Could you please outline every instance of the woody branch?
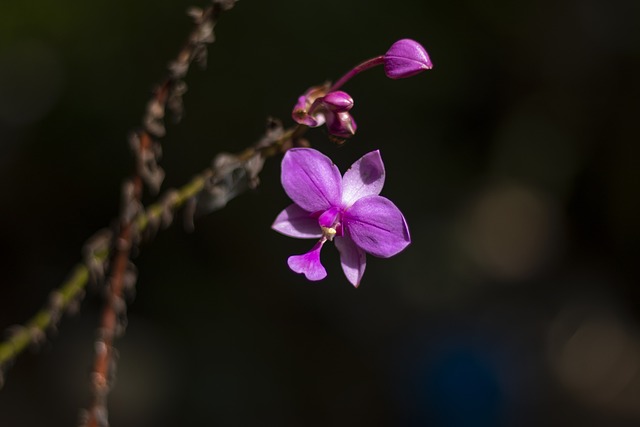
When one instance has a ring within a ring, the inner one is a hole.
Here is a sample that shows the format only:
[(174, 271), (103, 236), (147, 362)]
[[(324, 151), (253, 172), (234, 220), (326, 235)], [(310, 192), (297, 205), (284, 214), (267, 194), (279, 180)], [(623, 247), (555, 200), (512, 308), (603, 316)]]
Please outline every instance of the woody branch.
[(196, 25), (183, 48), (169, 67), (169, 75), (157, 88), (147, 106), (140, 130), (133, 132), (130, 138), (130, 144), (136, 160), (133, 175), (122, 185), (121, 206), (119, 221), (119, 229), (113, 242), (113, 258), (109, 267), (110, 273), (106, 284), (105, 301), (95, 344), (95, 356), (92, 377), (92, 402), (83, 417), (87, 427), (108, 426), (107, 399), (115, 374), (116, 359), (113, 344), (114, 339), (122, 334), (126, 326), (126, 303), (124, 297), (125, 289), (135, 285), (135, 270), (130, 262), (131, 253), (137, 233), (135, 219), (141, 208), (141, 200), (145, 184), (154, 192), (158, 192), (165, 174), (158, 164), (162, 152), (158, 141), (165, 133), (164, 119), (167, 108), (172, 112), (175, 118), (179, 120), (182, 114), (182, 96), (186, 90), (186, 85), (183, 80), (187, 73), (192, 62), (196, 61), (202, 65), (206, 63), (207, 50), (206, 45), (214, 41), (213, 29), (221, 12), (232, 7), (235, 2), (215, 0), (204, 10), (193, 8), (188, 11)]

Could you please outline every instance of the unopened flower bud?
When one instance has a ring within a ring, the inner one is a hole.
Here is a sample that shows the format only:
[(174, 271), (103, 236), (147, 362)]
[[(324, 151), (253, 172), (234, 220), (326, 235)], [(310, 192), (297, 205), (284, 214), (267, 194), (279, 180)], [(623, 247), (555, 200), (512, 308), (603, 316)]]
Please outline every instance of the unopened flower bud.
[(393, 44), (384, 56), (384, 68), (386, 76), (392, 79), (397, 79), (411, 77), (425, 70), (431, 69), (433, 65), (425, 49), (420, 44), (413, 40), (409, 39), (402, 39)]
[(341, 91), (334, 91), (324, 96), (323, 101), (327, 109), (334, 112), (345, 112), (350, 110), (353, 106), (354, 102), (351, 96), (345, 92)]
[(306, 93), (301, 96), (294, 108), (292, 114), (293, 119), (298, 123), (311, 127), (316, 127), (326, 124), (330, 136), (338, 141), (343, 142), (354, 135), (357, 127), (354, 120), (348, 111), (353, 107), (354, 102), (351, 96), (345, 92), (341, 91), (334, 91), (325, 95), (326, 90), (326, 86), (310, 88)]
[(327, 115), (327, 127), (329, 134), (340, 139), (346, 139), (350, 138), (355, 134), (357, 127), (353, 117), (347, 112), (339, 112), (339, 113)]

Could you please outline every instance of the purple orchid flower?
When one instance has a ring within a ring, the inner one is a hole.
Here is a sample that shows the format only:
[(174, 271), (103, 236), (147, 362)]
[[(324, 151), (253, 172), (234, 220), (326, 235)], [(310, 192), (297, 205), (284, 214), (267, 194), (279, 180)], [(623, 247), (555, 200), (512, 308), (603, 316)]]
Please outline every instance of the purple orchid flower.
[(385, 175), (384, 166), (378, 150), (366, 154), (354, 163), (342, 178), (338, 169), (328, 157), (316, 150), (308, 148), (294, 148), (287, 152), (282, 161), (281, 181), (285, 191), (294, 203), (281, 212), (272, 225), (273, 229), (287, 236), (298, 238), (319, 239), (310, 251), (305, 254), (288, 257), (288, 266), (296, 273), (304, 274), (307, 279), (313, 281), (324, 279), (327, 273), (320, 260), (320, 250), (327, 241), (334, 241), (340, 254), (342, 268), (347, 278), (357, 288), (366, 269), (366, 253), (379, 257), (387, 258), (399, 253), (410, 243), (409, 231), (403, 215), (391, 201), (379, 195), (384, 183)]

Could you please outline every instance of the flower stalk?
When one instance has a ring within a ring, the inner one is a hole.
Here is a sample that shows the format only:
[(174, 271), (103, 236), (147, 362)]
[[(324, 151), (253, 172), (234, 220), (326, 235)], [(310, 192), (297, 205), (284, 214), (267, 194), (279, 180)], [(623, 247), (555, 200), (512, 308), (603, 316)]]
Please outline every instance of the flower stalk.
[[(7, 338), (0, 343), (0, 375), (21, 354), (31, 345), (37, 344), (48, 331), (57, 325), (62, 315), (73, 308), (74, 303), (79, 303), (83, 298), (87, 285), (96, 275), (105, 270), (105, 264), (112, 254), (109, 238), (105, 238), (105, 229), (90, 238), (85, 245), (85, 260), (73, 267), (67, 279), (49, 294), (48, 302), (29, 320), (23, 325), (12, 327), (7, 330)], [(210, 197), (210, 193), (218, 193), (221, 183), (226, 181), (236, 169), (225, 169), (211, 167), (204, 170), (183, 186), (175, 190), (169, 190), (156, 202), (140, 212), (134, 219), (135, 240), (139, 240), (142, 236), (152, 236), (161, 228), (169, 225), (167, 218), (173, 218), (176, 211), (188, 205)], [(304, 126), (294, 126), (275, 134), (270, 130), (257, 143), (234, 156), (238, 162), (238, 167), (243, 168), (257, 158), (266, 160), (299, 143), (299, 139), (306, 130)]]
[[(285, 159), (308, 157), (327, 163), (328, 158), (309, 148), (301, 137), (308, 128), (326, 124), (331, 137), (342, 141), (356, 133), (356, 124), (349, 112), (354, 104), (350, 95), (339, 89), (353, 77), (375, 66), (384, 65), (387, 76), (393, 79), (407, 77), (432, 67), (425, 50), (414, 41), (400, 40), (384, 55), (367, 60), (352, 69), (334, 83), (313, 88), (300, 98), (293, 116), (298, 124), (286, 130), (278, 123), (272, 121), (266, 133), (257, 143), (238, 154), (221, 153), (213, 160), (213, 165), (178, 190), (170, 190), (156, 203), (144, 210), (141, 200), (145, 187), (157, 194), (164, 178), (164, 172), (158, 164), (161, 152), (158, 140), (165, 135), (165, 113), (167, 109), (180, 119), (182, 113), (182, 96), (187, 88), (183, 80), (192, 62), (205, 63), (206, 45), (213, 42), (213, 29), (221, 12), (232, 7), (236, 0), (212, 0), (212, 4), (203, 10), (191, 9), (189, 13), (197, 24), (185, 45), (169, 68), (169, 75), (156, 89), (146, 108), (141, 128), (132, 134), (130, 142), (136, 161), (134, 172), (123, 186), (121, 211), (116, 232), (100, 232), (85, 245), (85, 261), (75, 266), (69, 278), (51, 293), (48, 304), (23, 326), (16, 327), (7, 340), (0, 343), (0, 388), (3, 372), (13, 360), (32, 344), (40, 343), (48, 330), (56, 326), (62, 314), (81, 301), (87, 284), (91, 279), (98, 280), (109, 274), (105, 289), (105, 300), (95, 346), (95, 356), (92, 377), (93, 400), (82, 416), (82, 425), (90, 427), (108, 427), (107, 401), (115, 371), (114, 340), (124, 332), (126, 321), (126, 289), (135, 284), (135, 272), (130, 260), (133, 246), (171, 223), (177, 210), (184, 206), (192, 222), (194, 214), (219, 209), (240, 193), (255, 187), (266, 159), (286, 151)], [(312, 280), (320, 280), (327, 274), (320, 262), (320, 250), (326, 242), (334, 242), (340, 254), (343, 270), (348, 280), (357, 288), (366, 267), (366, 254), (382, 257), (394, 256), (410, 243), (409, 232), (401, 212), (387, 199), (379, 195), (384, 179), (384, 168), (378, 151), (363, 156), (343, 177), (329, 166), (332, 178), (318, 187), (321, 192), (331, 187), (327, 194), (313, 194), (313, 186), (292, 183), (286, 190), (295, 203), (280, 214), (273, 225), (276, 230), (293, 237), (319, 239), (309, 253), (289, 257), (290, 268)], [(291, 166), (288, 173), (300, 181), (300, 171)]]
[(362, 72), (377, 66), (384, 64), (384, 56), (382, 55), (365, 61), (361, 63), (346, 73), (331, 86), (328, 92), (332, 92), (339, 89), (346, 83), (354, 77)]

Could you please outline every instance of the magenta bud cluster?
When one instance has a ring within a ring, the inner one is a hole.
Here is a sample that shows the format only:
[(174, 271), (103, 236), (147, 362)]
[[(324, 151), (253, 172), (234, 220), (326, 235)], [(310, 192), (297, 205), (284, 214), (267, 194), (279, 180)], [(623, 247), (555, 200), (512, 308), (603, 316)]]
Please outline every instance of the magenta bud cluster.
[(298, 100), (292, 112), (292, 117), (297, 123), (312, 127), (317, 127), (326, 123), (328, 131), (331, 135), (340, 139), (346, 139), (354, 135), (357, 127), (355, 122), (349, 111), (353, 107), (354, 102), (351, 96), (345, 92), (341, 91), (335, 91), (324, 94), (327, 90), (326, 86), (312, 87), (302, 96)]
[(326, 124), (329, 133), (333, 140), (340, 143), (354, 135), (357, 127), (355, 122), (350, 112), (354, 104), (353, 98), (346, 92), (339, 90), (344, 84), (356, 75), (366, 70), (383, 64), (386, 76), (394, 80), (413, 76), (425, 70), (431, 69), (433, 65), (425, 49), (416, 41), (409, 39), (403, 39), (394, 43), (385, 54), (368, 60), (355, 67), (330, 86), (328, 85), (316, 86), (309, 89), (299, 98), (292, 112), (292, 117), (297, 123), (311, 127), (318, 127)]

